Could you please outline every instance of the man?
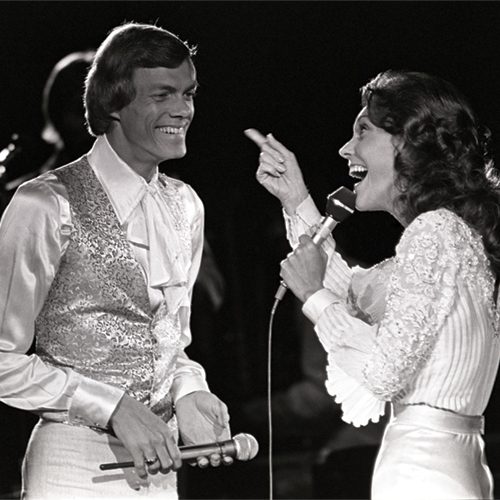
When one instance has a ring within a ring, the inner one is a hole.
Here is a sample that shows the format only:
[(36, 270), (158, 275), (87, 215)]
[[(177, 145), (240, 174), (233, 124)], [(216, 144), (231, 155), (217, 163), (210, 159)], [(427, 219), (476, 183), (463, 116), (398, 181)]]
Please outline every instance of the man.
[[(158, 163), (186, 155), (185, 137), (194, 113), (193, 101), (197, 85), (192, 48), (170, 32), (152, 25), (129, 23), (114, 29), (98, 48), (86, 81), (85, 106), (89, 130), (97, 138), (90, 152), (74, 162), (44, 174), (20, 186), (0, 223), (0, 327), (0, 400), (12, 406), (36, 412), (42, 417), (32, 433), (23, 465), (24, 498), (120, 498), (139, 496), (177, 498), (175, 470), (182, 465), (177, 440), (178, 431), (184, 444), (213, 442), (230, 438), (228, 408), (208, 389), (203, 368), (183, 353), (191, 338), (189, 323), (192, 288), (198, 271), (203, 247), (203, 204), (189, 185), (158, 173)], [(98, 464), (132, 459), (135, 467), (110, 474), (99, 472)], [(232, 462), (231, 458), (215, 455), (196, 459), (200, 467)], [(35, 336), (35, 355), (25, 355)]]

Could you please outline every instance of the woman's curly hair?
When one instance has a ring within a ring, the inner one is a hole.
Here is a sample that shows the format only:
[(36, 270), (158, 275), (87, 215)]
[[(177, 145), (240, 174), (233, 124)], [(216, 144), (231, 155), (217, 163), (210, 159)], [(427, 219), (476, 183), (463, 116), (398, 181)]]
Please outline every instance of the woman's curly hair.
[(396, 208), (408, 224), (420, 214), (430, 210), (446, 208), (457, 214), (481, 235), (494, 272), (500, 277), (500, 182), (499, 173), (488, 150), (490, 131), (479, 124), (476, 116), (464, 96), (450, 83), (440, 78), (417, 72), (389, 70), (378, 75), (361, 89), (362, 105), (367, 107), (370, 120), (377, 126), (402, 140), (395, 159), (396, 185), (401, 194), (396, 201)]

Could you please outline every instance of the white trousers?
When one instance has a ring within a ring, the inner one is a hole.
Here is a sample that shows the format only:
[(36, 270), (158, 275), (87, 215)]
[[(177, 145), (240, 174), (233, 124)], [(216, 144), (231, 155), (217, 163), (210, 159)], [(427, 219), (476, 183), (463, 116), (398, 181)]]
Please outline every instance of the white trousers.
[(493, 479), (486, 461), (482, 436), (483, 418), (460, 415), (422, 405), (402, 406), (393, 408), (393, 415), (385, 431), (375, 466), (372, 484), (372, 500), (412, 499), (419, 500), (464, 499), (493, 499)]
[(135, 468), (128, 468), (105, 471), (99, 469), (100, 463), (130, 461), (131, 457), (117, 438), (105, 433), (97, 432), (88, 428), (41, 420), (36, 424), (31, 435), (23, 463), (22, 500), (77, 500), (90, 499), (113, 500), (144, 497), (148, 499), (177, 500), (176, 473), (148, 475), (147, 479), (141, 479), (135, 472)]

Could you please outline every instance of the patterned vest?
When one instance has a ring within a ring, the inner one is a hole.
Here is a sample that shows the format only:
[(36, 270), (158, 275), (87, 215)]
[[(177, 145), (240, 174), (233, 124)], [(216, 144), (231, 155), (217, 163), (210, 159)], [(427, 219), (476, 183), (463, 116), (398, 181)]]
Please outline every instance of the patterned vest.
[(172, 416), (172, 405), (169, 392), (180, 344), (180, 326), (178, 316), (168, 314), (164, 303), (152, 314), (145, 278), (109, 200), (86, 158), (82, 158), (53, 172), (67, 190), (73, 226), (70, 241), (35, 325), (37, 355), (46, 363), (62, 368), (68, 367), (85, 376), (123, 389), (131, 396), (149, 407), (165, 421)]

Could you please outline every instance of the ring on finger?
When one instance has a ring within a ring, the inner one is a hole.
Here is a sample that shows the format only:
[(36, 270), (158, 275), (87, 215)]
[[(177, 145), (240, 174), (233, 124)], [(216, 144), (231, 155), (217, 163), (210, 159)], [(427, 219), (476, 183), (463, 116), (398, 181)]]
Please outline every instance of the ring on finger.
[(150, 466), (154, 464), (158, 461), (158, 457), (155, 457), (152, 459), (145, 458), (145, 461), (146, 465)]

